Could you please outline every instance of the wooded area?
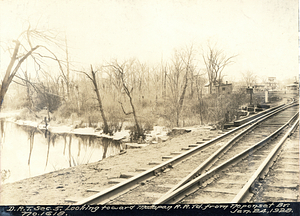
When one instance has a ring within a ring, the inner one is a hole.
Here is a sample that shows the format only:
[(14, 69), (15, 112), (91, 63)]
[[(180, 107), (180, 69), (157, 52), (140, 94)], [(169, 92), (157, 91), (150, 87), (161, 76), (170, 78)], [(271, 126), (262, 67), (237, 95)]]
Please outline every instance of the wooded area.
[[(22, 33), (16, 41), (12, 42), (15, 46), (1, 86), (0, 96), (5, 106), (10, 109), (25, 109), (24, 118), (41, 117), (40, 110), (47, 110), (47, 120), (58, 123), (65, 123), (70, 119), (79, 119), (90, 126), (101, 127), (104, 133), (112, 133), (121, 129), (124, 122), (131, 128), (132, 135), (135, 140), (144, 138), (145, 131), (151, 130), (156, 125), (171, 127), (186, 126), (200, 124), (214, 124), (222, 127), (225, 121), (225, 113), (230, 113), (231, 118), (237, 115), (238, 107), (247, 101), (244, 90), (237, 90), (229, 94), (212, 94), (211, 89), (212, 85), (223, 84), (224, 68), (234, 61), (235, 56), (227, 56), (225, 52), (214, 46), (208, 46), (208, 51), (199, 55), (199, 51), (193, 46), (175, 50), (172, 58), (155, 66), (150, 66), (135, 59), (120, 61), (116, 59), (103, 64), (93, 65), (85, 69), (74, 68), (69, 60), (67, 38), (61, 39), (51, 32), (34, 30), (29, 26), (27, 30)], [(9, 86), (15, 92), (4, 98)], [(54, 51), (59, 50), (61, 58)], [(201, 55), (204, 63), (200, 61)]]

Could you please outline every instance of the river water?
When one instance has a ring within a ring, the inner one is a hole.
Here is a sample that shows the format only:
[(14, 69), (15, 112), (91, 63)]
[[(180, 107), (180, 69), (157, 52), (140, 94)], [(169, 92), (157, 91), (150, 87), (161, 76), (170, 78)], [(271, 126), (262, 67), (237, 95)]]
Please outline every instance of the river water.
[(1, 155), (1, 183), (13, 182), (27, 178), (78, 165), (96, 162), (112, 155), (118, 154), (120, 151), (120, 145), (118, 142), (104, 138), (97, 138), (93, 136), (68, 134), (58, 134), (42, 131), (36, 128), (28, 126), (21, 126), (11, 122), (0, 121), (1, 149), (0, 157)]

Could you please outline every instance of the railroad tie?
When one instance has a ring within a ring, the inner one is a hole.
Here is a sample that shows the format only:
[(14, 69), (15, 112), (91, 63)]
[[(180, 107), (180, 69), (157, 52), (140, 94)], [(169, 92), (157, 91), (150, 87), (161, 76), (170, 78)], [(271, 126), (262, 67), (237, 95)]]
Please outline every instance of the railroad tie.
[(122, 182), (122, 180), (118, 178), (114, 179), (110, 179), (108, 182), (108, 184), (117, 184), (121, 182)]
[(173, 158), (173, 156), (162, 156), (162, 160), (168, 160)]
[(136, 168), (135, 171), (138, 172), (142, 172), (147, 170), (147, 168)]
[(201, 144), (191, 144), (187, 147), (197, 147)]
[(127, 179), (132, 177), (136, 174), (132, 173), (121, 173), (120, 178), (126, 178)]
[(86, 192), (93, 192), (97, 193), (101, 191), (99, 188), (89, 188), (91, 189), (87, 189)]
[(171, 155), (179, 155), (183, 153), (180, 152), (172, 152)]
[(161, 163), (156, 161), (152, 161), (147, 164), (149, 165), (159, 165)]

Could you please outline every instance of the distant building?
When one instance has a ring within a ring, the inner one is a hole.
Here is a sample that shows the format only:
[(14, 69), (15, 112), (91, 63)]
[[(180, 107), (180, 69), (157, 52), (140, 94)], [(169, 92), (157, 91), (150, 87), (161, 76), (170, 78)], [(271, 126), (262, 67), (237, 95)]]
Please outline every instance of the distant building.
[(279, 85), (277, 81), (276, 82), (276, 77), (268, 77), (266, 82), (264, 83), (255, 84), (253, 87), (254, 88), (254, 92), (259, 92), (269, 90), (267, 91), (272, 91), (278, 89)]
[(299, 92), (299, 85), (296, 81), (295, 83), (287, 85), (286, 86), (286, 93), (294, 93), (298, 94)]
[[(211, 88), (211, 94), (217, 94), (215, 93), (224, 94), (222, 95), (227, 94), (231, 94), (232, 92), (232, 85), (231, 83), (229, 84), (226, 80), (226, 83), (223, 83), (219, 86), (217, 83), (216, 85), (212, 84)], [(209, 94), (210, 92), (210, 85), (209, 83), (205, 85), (207, 94)]]
[(268, 77), (266, 84), (266, 88), (269, 90), (274, 90), (278, 87), (278, 83), (276, 81), (276, 77)]
[(254, 92), (259, 92), (264, 91), (266, 87), (265, 88), (265, 84), (256, 84), (252, 87), (254, 88)]

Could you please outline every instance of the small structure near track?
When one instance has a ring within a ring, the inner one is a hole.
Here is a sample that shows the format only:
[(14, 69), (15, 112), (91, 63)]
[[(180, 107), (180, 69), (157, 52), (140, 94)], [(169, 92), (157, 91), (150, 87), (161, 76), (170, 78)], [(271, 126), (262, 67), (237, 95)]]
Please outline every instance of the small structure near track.
[(286, 88), (286, 93), (294, 93), (299, 94), (299, 83), (295, 82), (295, 83), (287, 85)]
[[(232, 88), (232, 83), (228, 83), (228, 81), (225, 82), (227, 83), (221, 83), (220, 85), (217, 83), (212, 85), (211, 88), (211, 93), (214, 94), (218, 94), (216, 93), (224, 95), (227, 94), (231, 94), (232, 92), (233, 86)], [(210, 84), (209, 83), (204, 86), (205, 87), (207, 88), (207, 92), (209, 95), (210, 89), (209, 90), (210, 86)]]

